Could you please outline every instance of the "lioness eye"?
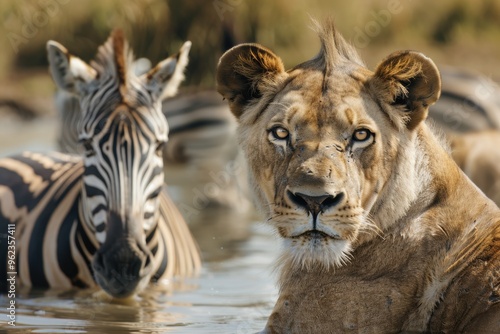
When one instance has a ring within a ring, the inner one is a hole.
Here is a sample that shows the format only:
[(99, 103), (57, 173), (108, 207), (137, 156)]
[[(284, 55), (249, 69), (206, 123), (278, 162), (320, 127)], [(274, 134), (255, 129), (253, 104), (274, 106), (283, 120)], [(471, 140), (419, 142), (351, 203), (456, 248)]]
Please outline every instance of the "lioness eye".
[(358, 129), (360, 130), (356, 130), (353, 135), (353, 139), (360, 142), (368, 140), (371, 136), (372, 135), (370, 131), (366, 129)]
[(275, 138), (279, 140), (284, 140), (288, 138), (289, 134), (289, 132), (285, 129), (281, 127), (276, 127), (271, 130), (274, 137)]

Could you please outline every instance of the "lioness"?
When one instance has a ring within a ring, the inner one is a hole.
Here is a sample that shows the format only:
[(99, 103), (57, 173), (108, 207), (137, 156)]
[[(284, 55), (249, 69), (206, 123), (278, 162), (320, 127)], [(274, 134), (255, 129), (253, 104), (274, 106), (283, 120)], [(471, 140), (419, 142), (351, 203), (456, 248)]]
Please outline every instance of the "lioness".
[(412, 51), (396, 52), (390, 55), (372, 72), (366, 68), (353, 48), (336, 32), (331, 22), (317, 28), (323, 46), (316, 57), (286, 71), (280, 58), (268, 49), (256, 44), (243, 44), (230, 49), (221, 57), (217, 71), (217, 90), (228, 100), (232, 111), (239, 121), (240, 142), (249, 165), (251, 179), (259, 205), (284, 241), (285, 246), (280, 261), (280, 296), (263, 333), (325, 333), (352, 332), (391, 333), (403, 331), (458, 332), (500, 332), (500, 211), (460, 170), (424, 122), (429, 108), (440, 96), (440, 75), (435, 64), (423, 54)]

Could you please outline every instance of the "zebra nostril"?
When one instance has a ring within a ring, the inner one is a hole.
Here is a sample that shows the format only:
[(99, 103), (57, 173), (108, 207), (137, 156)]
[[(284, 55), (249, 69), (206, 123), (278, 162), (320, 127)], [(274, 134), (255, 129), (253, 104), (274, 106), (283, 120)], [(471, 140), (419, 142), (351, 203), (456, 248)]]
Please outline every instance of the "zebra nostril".
[(317, 214), (335, 206), (341, 202), (344, 196), (343, 192), (335, 195), (330, 195), (330, 194), (318, 196), (312, 196), (304, 194), (299, 192), (293, 193), (290, 191), (288, 191), (288, 195), (292, 202), (309, 212), (313, 214)]

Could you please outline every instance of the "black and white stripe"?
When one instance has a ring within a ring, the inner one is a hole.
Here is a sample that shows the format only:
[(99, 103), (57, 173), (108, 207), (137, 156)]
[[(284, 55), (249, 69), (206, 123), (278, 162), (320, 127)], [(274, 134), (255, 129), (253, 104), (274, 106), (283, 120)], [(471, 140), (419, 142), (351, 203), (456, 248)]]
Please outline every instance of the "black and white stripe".
[[(125, 297), (140, 291), (152, 280), (196, 273), (200, 265), (198, 250), (182, 217), (164, 191), (164, 180), (162, 151), (168, 135), (168, 125), (161, 111), (161, 95), (169, 90), (172, 95), (182, 79), (190, 44), (186, 43), (178, 54), (161, 62), (147, 74), (138, 77), (129, 70), (132, 59), (121, 33), (117, 30), (99, 50), (96, 60), (89, 66), (79, 59), (70, 55), (65, 48), (54, 42), (48, 42), (49, 61), (54, 80), (60, 88), (78, 96), (81, 115), (77, 132), (83, 155), (79, 157), (59, 153), (43, 154), (26, 152), (21, 155), (0, 159), (0, 226), (3, 239), (8, 224), (15, 224), (17, 243), (17, 270), (20, 282), (27, 287), (59, 288), (99, 286), (114, 297)], [(6, 253), (6, 244), (2, 239), (0, 252)]]
[[(198, 163), (223, 155), (228, 145), (234, 145), (236, 122), (227, 105), (215, 91), (200, 91), (185, 93), (175, 97), (163, 96), (162, 111), (169, 125), (169, 139), (164, 148), (164, 158), (166, 163)], [(55, 103), (60, 121), (60, 128), (57, 140), (58, 147), (62, 152), (73, 153), (78, 152), (78, 139), (76, 130), (81, 119), (80, 106), (75, 96), (60, 89), (55, 96)]]
[(441, 70), (442, 82), (441, 98), (429, 109), (429, 119), (433, 122), (440, 128), (447, 133), (456, 134), (489, 130), (496, 130), (500, 129), (500, 89), (499, 85), (486, 76), (476, 74), (472, 74), (455, 68), (445, 68)]

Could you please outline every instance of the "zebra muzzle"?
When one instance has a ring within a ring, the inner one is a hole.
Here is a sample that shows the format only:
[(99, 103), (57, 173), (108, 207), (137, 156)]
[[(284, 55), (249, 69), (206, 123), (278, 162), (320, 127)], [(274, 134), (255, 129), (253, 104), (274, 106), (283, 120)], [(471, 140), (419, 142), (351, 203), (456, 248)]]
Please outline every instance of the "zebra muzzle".
[(151, 253), (143, 251), (135, 241), (127, 238), (118, 240), (113, 243), (112, 247), (102, 247), (95, 255), (92, 264), (96, 281), (101, 288), (113, 297), (118, 298), (125, 298), (139, 292), (149, 282), (151, 274)]
[(107, 225), (106, 240), (97, 251), (94, 256), (92, 264), (95, 280), (102, 289), (113, 297), (118, 298), (125, 298), (141, 291), (149, 282), (152, 272), (152, 254), (145, 244), (145, 238), (143, 234), (133, 232), (138, 230), (134, 228), (137, 222), (133, 220), (129, 219), (122, 220), (116, 213), (110, 211)]

